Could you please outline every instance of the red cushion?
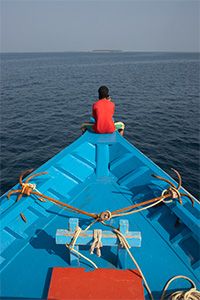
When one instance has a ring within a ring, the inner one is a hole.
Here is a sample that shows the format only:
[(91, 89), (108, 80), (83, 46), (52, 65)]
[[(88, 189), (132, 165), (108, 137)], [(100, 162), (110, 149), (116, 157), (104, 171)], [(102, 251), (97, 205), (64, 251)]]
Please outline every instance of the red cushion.
[(142, 279), (138, 271), (134, 270), (127, 270), (105, 269), (97, 269), (93, 271), (86, 272), (84, 268), (54, 268), (52, 274), (48, 297), (49, 300), (78, 299), (90, 299), (94, 300), (99, 299), (103, 300), (108, 299), (122, 299), (126, 300), (131, 299), (144, 300), (144, 292), (142, 284)]

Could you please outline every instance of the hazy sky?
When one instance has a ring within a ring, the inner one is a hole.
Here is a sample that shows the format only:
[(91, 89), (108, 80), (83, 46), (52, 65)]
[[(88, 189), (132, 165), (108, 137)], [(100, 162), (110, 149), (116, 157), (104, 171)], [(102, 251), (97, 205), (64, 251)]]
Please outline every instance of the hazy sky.
[(71, 0), (0, 0), (1, 4), (1, 51), (6, 52), (65, 51), (74, 51), (98, 49), (118, 49), (134, 51), (200, 51), (200, 40), (199, 36), (200, 20), (200, 0), (118, 0)]

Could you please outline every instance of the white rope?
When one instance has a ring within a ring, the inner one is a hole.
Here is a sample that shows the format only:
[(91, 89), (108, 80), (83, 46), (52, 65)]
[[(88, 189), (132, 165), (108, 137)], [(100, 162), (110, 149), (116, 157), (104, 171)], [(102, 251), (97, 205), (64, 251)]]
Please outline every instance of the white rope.
[(144, 282), (145, 287), (149, 294), (151, 300), (154, 300), (152, 293), (149, 286), (143, 273), (136, 260), (132, 254), (129, 249), (131, 248), (126, 239), (124, 235), (118, 230), (117, 229), (113, 229), (113, 230), (116, 234), (120, 241), (121, 245), (125, 247), (130, 257), (136, 266), (140, 273)]
[[(66, 246), (69, 250), (73, 252), (79, 256), (83, 258), (94, 266), (95, 270), (96, 269), (98, 268), (96, 264), (91, 260), (87, 257), (85, 256), (75, 249), (74, 248), (74, 247), (79, 236), (82, 230), (78, 225), (75, 230), (74, 235), (70, 243), (71, 244), (66, 244)], [(82, 231), (86, 231), (96, 222), (98, 221), (96, 220), (94, 221), (90, 224), (89, 224), (85, 230)]]
[(75, 231), (74, 234), (74, 235), (69, 245), (68, 244), (69, 248), (69, 249), (73, 249), (78, 238), (82, 230), (81, 229), (79, 226), (77, 226)]
[(179, 279), (183, 279), (187, 280), (191, 283), (193, 287), (187, 291), (177, 291), (173, 293), (169, 296), (168, 295), (168, 299), (175, 300), (200, 300), (200, 293), (196, 288), (196, 286), (194, 282), (189, 278), (183, 275), (177, 275), (179, 276), (175, 276), (168, 281), (165, 286), (163, 290), (162, 295), (160, 300), (164, 300), (166, 292), (169, 286), (174, 280)]
[(84, 232), (85, 232), (99, 220), (97, 219), (96, 219), (88, 225), (83, 231)]
[[(116, 234), (119, 239), (121, 245), (126, 248), (127, 251), (133, 262), (134, 262), (142, 277), (146, 288), (150, 296), (151, 300), (154, 300), (151, 291), (143, 274), (137, 262), (133, 256), (129, 249), (130, 247), (124, 235), (118, 230), (113, 227), (113, 226), (105, 224), (104, 222), (100, 222), (103, 224), (107, 226), (111, 227)], [(71, 251), (80, 256), (92, 264), (96, 269), (98, 268), (96, 264), (91, 260), (82, 254), (78, 251), (74, 249), (75, 244), (82, 230), (78, 225), (73, 236), (73, 237), (69, 245), (67, 244), (66, 243), (66, 247)], [(94, 241), (91, 247), (91, 248), (93, 254), (94, 249), (97, 248), (97, 255), (100, 254), (100, 247), (102, 247), (101, 239), (102, 235), (102, 230), (94, 230)], [(83, 231), (85, 231), (94, 224), (96, 220), (95, 220)]]
[(69, 247), (66, 243), (66, 247), (71, 251), (80, 256), (86, 260), (93, 265), (95, 269), (98, 269), (97, 265), (91, 260), (82, 254), (78, 251), (73, 248), (69, 248)]
[[(182, 275), (178, 275), (170, 279), (165, 286), (160, 300), (164, 300), (166, 291), (171, 283), (172, 282), (177, 279), (182, 278), (187, 280), (191, 283), (193, 287), (190, 289), (186, 291), (177, 291), (171, 294), (169, 299), (172, 300), (200, 300), (200, 291), (197, 290), (195, 284), (191, 279), (187, 277)], [(130, 251), (130, 247), (125, 237), (119, 230), (115, 229), (112, 230), (117, 234), (117, 235), (120, 241), (121, 245), (123, 245), (126, 249), (130, 257), (136, 266), (140, 273), (144, 282), (145, 287), (149, 294), (151, 300), (154, 300), (152, 293), (144, 275), (136, 260)]]
[[(187, 291), (177, 291), (171, 294), (167, 299), (176, 300), (200, 300), (200, 292), (196, 288), (195, 283), (189, 278), (183, 275), (179, 275), (174, 277), (169, 280), (163, 289), (162, 295), (160, 300), (164, 300), (166, 291), (171, 283), (172, 282), (177, 279), (182, 278), (187, 280), (191, 283), (193, 287)], [(130, 246), (124, 235), (118, 230), (111, 225), (109, 225), (101, 221), (102, 224), (106, 226), (111, 227), (116, 234), (119, 240), (122, 247), (125, 247), (130, 257), (136, 266), (139, 271), (141, 275), (146, 289), (149, 295), (151, 300), (154, 300), (152, 293), (144, 275), (141, 269), (133, 255), (130, 250)], [(82, 230), (78, 225), (74, 234), (74, 235), (70, 244), (65, 246), (71, 251), (83, 258), (91, 264), (92, 264), (95, 269), (98, 269), (97, 265), (91, 260), (87, 257), (82, 254), (78, 251), (74, 249), (75, 244)], [(102, 235), (102, 230), (94, 230), (94, 241), (91, 247), (91, 255), (96, 247), (97, 251), (97, 255), (100, 256), (101, 252), (100, 251), (100, 247), (102, 247), (101, 239)], [(155, 203), (143, 208), (137, 210), (133, 212), (128, 212), (120, 215), (125, 215), (141, 211), (149, 208), (154, 206), (163, 201), (163, 198)], [(98, 221), (97, 219), (87, 226), (87, 228), (82, 231), (87, 231), (92, 225)]]
[[(164, 200), (163, 198), (163, 202), (166, 203), (170, 203), (174, 201), (172, 199), (168, 200)], [(163, 189), (162, 196), (164, 196), (166, 192), (170, 192), (166, 189), (164, 191)]]
[(102, 230), (99, 230), (95, 229), (94, 232), (94, 240), (91, 246), (90, 250), (90, 254), (93, 254), (94, 253), (94, 249), (96, 249), (96, 253), (99, 258), (101, 256), (101, 252), (100, 248), (102, 247), (101, 237), (102, 239)]
[(163, 198), (161, 199), (156, 202), (154, 202), (154, 203), (142, 208), (128, 212), (123, 213), (119, 214), (114, 214), (113, 213), (112, 218), (115, 217), (119, 217), (128, 215), (136, 213), (142, 211), (146, 209), (148, 209), (154, 206), (155, 206), (160, 203), (163, 202)]

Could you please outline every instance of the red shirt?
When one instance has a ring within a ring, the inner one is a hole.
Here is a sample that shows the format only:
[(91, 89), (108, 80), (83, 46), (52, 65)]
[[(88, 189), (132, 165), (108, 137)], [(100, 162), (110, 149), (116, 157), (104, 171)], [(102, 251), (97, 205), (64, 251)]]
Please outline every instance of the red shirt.
[(105, 99), (100, 99), (102, 100), (99, 100), (93, 104), (93, 116), (95, 119), (95, 124), (93, 127), (94, 131), (97, 133), (113, 133), (115, 130), (115, 126), (112, 118), (113, 118), (115, 106), (115, 104), (109, 100)]

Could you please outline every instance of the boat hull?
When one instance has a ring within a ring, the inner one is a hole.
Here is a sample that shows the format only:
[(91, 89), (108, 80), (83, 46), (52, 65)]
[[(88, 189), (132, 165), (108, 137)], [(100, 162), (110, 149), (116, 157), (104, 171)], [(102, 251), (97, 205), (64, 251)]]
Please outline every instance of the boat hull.
[[(36, 178), (31, 182), (37, 185), (37, 190), (44, 194), (89, 212), (100, 213), (106, 210), (111, 211), (150, 199), (161, 195), (163, 189), (167, 188), (168, 184), (152, 177), (152, 173), (156, 174), (170, 180), (177, 185), (173, 179), (126, 140), (117, 133), (100, 135), (87, 132), (84, 135), (36, 170), (33, 173), (46, 172), (49, 173)], [(13, 194), (9, 201), (6, 194), (1, 197), (1, 263), (0, 267), (1, 277), (1, 296), (7, 298), (46, 298), (47, 296), (53, 267), (70, 267), (69, 260), (69, 252), (64, 245), (57, 245), (55, 241), (56, 229), (68, 229), (69, 218), (79, 218), (80, 225), (84, 230), (93, 220), (85, 215), (80, 215), (55, 205), (51, 202), (41, 202), (34, 196), (23, 196), (19, 202), (15, 203), (17, 195)], [(132, 248), (131, 251), (143, 272), (155, 298), (158, 299), (167, 280), (176, 275), (184, 275), (189, 277), (199, 286), (198, 280), (199, 276), (199, 204), (196, 200), (193, 209), (185, 196), (182, 205), (175, 201), (157, 206), (122, 218), (128, 220), (130, 230), (142, 232), (142, 243), (141, 247)], [(92, 259), (99, 268), (118, 268), (118, 262), (117, 247), (103, 247), (101, 257), (89, 254), (89, 246), (81, 247), (81, 253)], [(188, 288), (188, 283), (178, 281), (173, 284), (173, 289)], [(79, 265), (87, 270), (91, 270), (91, 266), (81, 259)], [(118, 227), (120, 218), (114, 218), (109, 222), (113, 226)], [(134, 269), (135, 267), (132, 261), (127, 256), (127, 268)], [(97, 223), (92, 228), (106, 230), (102, 224)], [(20, 212), (26, 217), (27, 223), (21, 219)], [(16, 185), (13, 189), (17, 189), (20, 185)], [(187, 192), (183, 188), (181, 192)]]

